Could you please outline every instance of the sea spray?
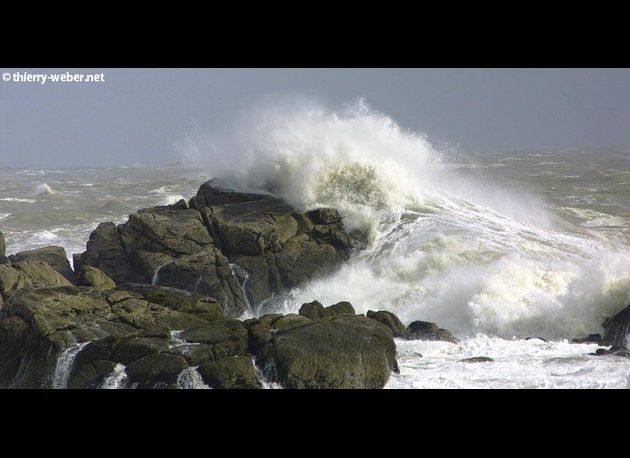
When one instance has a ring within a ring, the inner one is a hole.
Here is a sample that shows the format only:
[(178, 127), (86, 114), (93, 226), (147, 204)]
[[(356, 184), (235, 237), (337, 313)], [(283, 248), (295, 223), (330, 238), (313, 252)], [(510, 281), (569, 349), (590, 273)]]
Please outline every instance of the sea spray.
[(118, 363), (114, 368), (113, 372), (104, 379), (100, 387), (102, 389), (122, 389), (126, 387), (128, 376), (126, 372), (126, 367), (122, 364)]
[(239, 189), (270, 191), (304, 210), (325, 206), (339, 209), (347, 229), (359, 228), (368, 231), (370, 245), (329, 278), (317, 279), (285, 296), (278, 311), (295, 312), (302, 303), (316, 299), (327, 304), (349, 299), (360, 312), (383, 308), (397, 313), (405, 323), (417, 319), (435, 321), (463, 336), (482, 332), (503, 337), (538, 335), (554, 338), (569, 338), (601, 331), (601, 322), (630, 302), (630, 247), (613, 239), (597, 238), (564, 222), (545, 198), (525, 186), (496, 184), (482, 179), (457, 163), (458, 155), (436, 150), (422, 134), (403, 129), (388, 116), (374, 111), (361, 101), (336, 112), (317, 105), (277, 107), (255, 113), (237, 127), (233, 138), (202, 138), (190, 149), (212, 166), (213, 173)]

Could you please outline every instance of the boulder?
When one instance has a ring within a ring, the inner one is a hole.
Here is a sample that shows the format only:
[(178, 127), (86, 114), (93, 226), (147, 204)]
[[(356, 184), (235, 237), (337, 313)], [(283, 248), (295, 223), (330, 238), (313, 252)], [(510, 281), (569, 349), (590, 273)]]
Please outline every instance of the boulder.
[(390, 312), (386, 311), (375, 311), (369, 310), (367, 313), (367, 317), (375, 320), (383, 324), (388, 327), (396, 338), (402, 337), (406, 333), (406, 328), (396, 315)]
[(47, 263), (38, 261), (21, 261), (8, 265), (9, 264), (0, 265), (0, 295), (6, 300), (19, 289), (28, 288), (33, 289), (63, 286), (71, 286), (71, 283), (59, 273), (50, 267)]
[(299, 310), (299, 315), (303, 316), (311, 320), (315, 320), (319, 319), (323, 317), (323, 312), (324, 308), (322, 304), (317, 301), (312, 301), (314, 302), (302, 304)]
[(216, 389), (260, 389), (261, 385), (256, 376), (256, 370), (253, 362), (251, 356), (240, 355), (220, 359), (216, 361), (210, 361), (203, 364), (198, 369), (204, 382), (210, 387)]
[(59, 246), (49, 246), (33, 250), (20, 252), (16, 254), (9, 256), (9, 260), (13, 263), (24, 261), (39, 261), (47, 263), (51, 267), (65, 277), (71, 283), (76, 283), (76, 276), (70, 265), (65, 249)]
[(77, 285), (91, 287), (99, 291), (114, 289), (116, 285), (112, 279), (110, 278), (100, 270), (96, 268), (88, 266), (82, 266), (77, 277)]
[(630, 304), (628, 306), (612, 317), (606, 320), (603, 324), (605, 330), (605, 334), (603, 340), (607, 345), (611, 345), (613, 349), (630, 349)]
[(449, 331), (438, 327), (435, 323), (420, 321), (414, 321), (408, 326), (403, 337), (408, 340), (425, 340), (444, 341), (453, 343), (457, 343), (460, 341)]
[(302, 316), (311, 320), (315, 320), (327, 317), (342, 315), (355, 315), (356, 313), (352, 305), (348, 302), (343, 301), (332, 305), (328, 307), (323, 307), (317, 300), (312, 302), (303, 304), (298, 313)]
[(392, 370), (398, 371), (395, 357), (396, 349), (391, 331), (385, 326), (377, 321), (361, 316), (344, 315), (323, 318), (305, 325), (288, 329), (275, 334), (262, 350), (261, 360), (267, 378), (287, 388), (382, 388), (386, 383)]

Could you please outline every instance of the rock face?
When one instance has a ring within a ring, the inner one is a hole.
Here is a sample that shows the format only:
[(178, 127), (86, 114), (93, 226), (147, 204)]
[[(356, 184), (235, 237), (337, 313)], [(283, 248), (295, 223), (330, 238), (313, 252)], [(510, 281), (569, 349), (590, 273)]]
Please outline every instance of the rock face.
[(603, 326), (605, 330), (605, 335), (603, 341), (607, 344), (612, 346), (612, 350), (619, 349), (630, 349), (630, 305), (617, 314), (603, 323)]
[(32, 289), (63, 286), (71, 286), (70, 282), (46, 263), (37, 261), (21, 261), (13, 264), (6, 264), (0, 265), (0, 297), (6, 300), (17, 291), (25, 288)]
[(75, 266), (89, 266), (98, 268), (118, 284), (127, 282), (150, 283), (173, 287), (216, 298), (227, 315), (235, 317), (277, 294), (294, 287), (316, 276), (328, 273), (347, 258), (352, 247), (352, 239), (345, 233), (338, 213), (332, 209), (321, 209), (302, 214), (282, 200), (263, 194), (238, 193), (221, 187), (213, 180), (202, 185), (187, 209), (184, 201), (171, 206), (143, 210), (131, 215), (127, 223), (117, 226), (112, 223), (103, 223), (91, 234), (86, 252), (75, 258)]
[(6, 253), (6, 244), (4, 236), (1, 230), (0, 232), (0, 257), (4, 257)]
[(78, 273), (77, 280), (78, 285), (91, 287), (99, 291), (114, 289), (116, 286), (115, 282), (112, 280), (100, 270), (89, 266), (82, 266)]
[(398, 371), (395, 356), (396, 350), (391, 331), (384, 325), (366, 317), (346, 315), (323, 318), (308, 324), (277, 332), (262, 349), (262, 360), (265, 374), (272, 380), (278, 382), (286, 388), (382, 388), (389, 379), (390, 371)]
[(59, 246), (49, 246), (42, 248), (22, 252), (9, 256), (10, 262), (14, 263), (22, 261), (38, 261), (47, 263), (51, 267), (66, 278), (70, 283), (76, 283), (76, 279), (75, 274), (69, 263), (65, 249)]
[(406, 333), (406, 328), (404, 325), (396, 315), (390, 312), (386, 311), (371, 311), (371, 310), (367, 312), (367, 317), (375, 320), (387, 326), (392, 332), (394, 337), (401, 337)]
[(420, 321), (414, 321), (408, 326), (403, 337), (408, 340), (425, 340), (444, 341), (453, 343), (457, 343), (460, 341), (449, 331), (438, 327), (435, 323)]

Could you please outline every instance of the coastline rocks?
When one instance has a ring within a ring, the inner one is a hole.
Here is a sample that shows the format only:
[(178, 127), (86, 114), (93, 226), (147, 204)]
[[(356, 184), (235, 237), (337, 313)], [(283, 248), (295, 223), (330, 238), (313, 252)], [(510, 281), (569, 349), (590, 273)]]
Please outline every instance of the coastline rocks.
[(116, 285), (113, 280), (112, 280), (100, 270), (89, 266), (83, 266), (77, 276), (77, 284), (81, 286), (91, 287), (98, 291), (102, 291), (114, 289)]
[(260, 389), (261, 385), (256, 376), (256, 370), (253, 362), (250, 356), (240, 355), (238, 356), (223, 358), (216, 361), (207, 362), (201, 365), (198, 370), (203, 380), (210, 388), (219, 389)]
[(12, 294), (21, 289), (28, 288), (32, 289), (63, 286), (71, 286), (70, 282), (46, 263), (38, 261), (22, 261), (11, 264), (6, 264), (0, 265), (0, 296), (6, 301)]
[(328, 317), (344, 315), (356, 315), (356, 312), (351, 304), (345, 301), (340, 302), (324, 308), (317, 300), (312, 302), (303, 304), (298, 313), (302, 316), (311, 320), (316, 320)]
[(8, 257), (11, 263), (15, 263), (23, 261), (38, 261), (47, 263), (51, 267), (62, 275), (71, 283), (76, 284), (76, 278), (75, 273), (69, 263), (65, 249), (59, 246), (48, 246), (38, 249), (20, 252)]
[(606, 320), (603, 324), (605, 330), (605, 334), (603, 340), (606, 344), (612, 346), (611, 350), (620, 349), (630, 349), (630, 305), (629, 305), (614, 316)]
[(367, 313), (367, 317), (375, 320), (383, 324), (389, 328), (392, 332), (394, 337), (398, 338), (403, 336), (406, 332), (406, 328), (404, 325), (396, 315), (390, 312), (386, 311), (375, 311), (369, 310)]
[(312, 278), (329, 273), (348, 257), (353, 241), (345, 232), (339, 214), (334, 209), (320, 209), (302, 214), (282, 200), (268, 195), (236, 192), (220, 186), (214, 179), (202, 185), (188, 207), (179, 204), (141, 210), (130, 216), (128, 222), (117, 226), (112, 223), (101, 223), (91, 235), (84, 253), (75, 257), (75, 267), (88, 266), (98, 268), (118, 284), (131, 282), (173, 287), (216, 298), (227, 316), (235, 317), (251, 309), (251, 304), (257, 305)]
[(438, 327), (435, 323), (420, 321), (415, 321), (410, 323), (405, 332), (403, 338), (409, 340), (425, 340), (444, 341), (453, 343), (457, 343), (460, 341), (449, 331)]
[(286, 388), (310, 389), (319, 388), (366, 388), (371, 389), (382, 388), (389, 379), (390, 371), (398, 371), (395, 355), (396, 350), (391, 331), (385, 326), (375, 320), (361, 316), (351, 315), (322, 318), (309, 324), (278, 332), (263, 348), (261, 358), (265, 375), (271, 380), (279, 383)]

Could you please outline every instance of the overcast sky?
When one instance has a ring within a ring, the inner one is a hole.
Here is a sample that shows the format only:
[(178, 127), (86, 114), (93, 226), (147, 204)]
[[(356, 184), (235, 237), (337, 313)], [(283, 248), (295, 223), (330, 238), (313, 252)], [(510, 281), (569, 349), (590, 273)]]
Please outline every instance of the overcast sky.
[(618, 69), (333, 69), (0, 69), (0, 73), (28, 72), (33, 73), (104, 73), (105, 83), (24, 83), (0, 81), (0, 166), (39, 167), (123, 165), (169, 163), (179, 160), (175, 146), (192, 124), (213, 129), (229, 125), (232, 120), (260, 101), (289, 96), (309, 96), (333, 107), (362, 98), (373, 108), (389, 115), (403, 127), (425, 133), (431, 141), (451, 144), (463, 151), (531, 150), (548, 148), (630, 146), (630, 69)]

